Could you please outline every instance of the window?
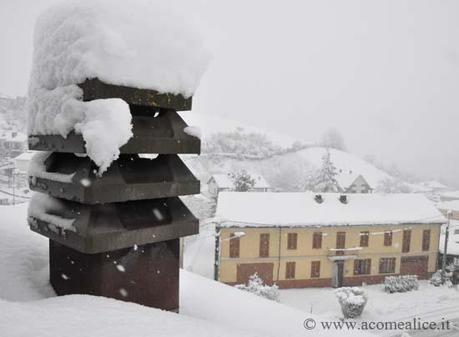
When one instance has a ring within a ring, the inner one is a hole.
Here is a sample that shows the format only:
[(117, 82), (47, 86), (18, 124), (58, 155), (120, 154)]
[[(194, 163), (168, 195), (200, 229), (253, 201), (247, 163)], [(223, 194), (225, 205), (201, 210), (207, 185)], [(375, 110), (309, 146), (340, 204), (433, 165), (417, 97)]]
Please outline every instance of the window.
[(229, 251), (230, 258), (239, 258), (240, 252), (240, 237), (235, 234), (236, 233), (231, 233), (230, 236), (230, 242), (229, 246), (230, 252)]
[(358, 260), (354, 260), (354, 275), (366, 275), (371, 273), (371, 259), (362, 259)]
[(295, 277), (295, 271), (296, 263), (294, 262), (287, 262), (286, 265), (286, 279), (294, 279)]
[(369, 245), (369, 231), (362, 231), (364, 232), (360, 232), (360, 247), (368, 247)]
[(262, 233), (264, 234), (260, 234), (260, 238), (259, 255), (261, 257), (269, 257), (269, 241), (270, 237), (269, 233)]
[(395, 265), (396, 259), (394, 258), (381, 258), (379, 264), (379, 272), (380, 274), (391, 273), (395, 273)]
[(430, 237), (431, 231), (429, 230), (424, 230), (423, 233), (422, 246), (422, 250), (424, 251), (428, 251), (430, 248)]
[(336, 248), (339, 249), (343, 249), (345, 248), (345, 244), (346, 234), (345, 232), (337, 232), (336, 243)]
[(392, 239), (393, 235), (392, 231), (386, 231), (384, 234), (384, 246), (392, 246)]
[(313, 235), (313, 249), (321, 249), (322, 247), (322, 232), (314, 232)]
[(288, 238), (287, 249), (292, 250), (298, 249), (297, 248), (297, 233), (288, 233)]
[(411, 232), (411, 230), (404, 230), (403, 233), (402, 251), (404, 253), (406, 253), (410, 251)]
[(319, 278), (320, 276), (320, 261), (312, 261), (311, 264), (311, 278)]

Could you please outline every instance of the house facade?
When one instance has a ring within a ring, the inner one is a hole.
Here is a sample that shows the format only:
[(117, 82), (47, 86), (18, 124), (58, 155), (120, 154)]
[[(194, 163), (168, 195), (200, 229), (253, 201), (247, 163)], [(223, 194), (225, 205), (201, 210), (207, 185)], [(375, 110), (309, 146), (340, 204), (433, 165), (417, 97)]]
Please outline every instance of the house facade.
[[(229, 174), (214, 174), (208, 181), (208, 189), (209, 193), (215, 196), (222, 192), (231, 191), (235, 191), (234, 183)], [(249, 173), (255, 182), (253, 187), (249, 192), (265, 192), (272, 191), (270, 184), (266, 181), (264, 177), (258, 174)]]
[(318, 196), (310, 193), (267, 193), (263, 196), (251, 193), (244, 197), (238, 193), (221, 193), (216, 216), (223, 219), (217, 228), (215, 263), (215, 279), (228, 284), (238, 284), (247, 282), (249, 276), (257, 272), (266, 283), (275, 283), (282, 288), (349, 286), (382, 282), (387, 275), (416, 274), (422, 279), (429, 277), (436, 269), (441, 224), (447, 221), (436, 208), (424, 196), (418, 195), (337, 194), (329, 193)]

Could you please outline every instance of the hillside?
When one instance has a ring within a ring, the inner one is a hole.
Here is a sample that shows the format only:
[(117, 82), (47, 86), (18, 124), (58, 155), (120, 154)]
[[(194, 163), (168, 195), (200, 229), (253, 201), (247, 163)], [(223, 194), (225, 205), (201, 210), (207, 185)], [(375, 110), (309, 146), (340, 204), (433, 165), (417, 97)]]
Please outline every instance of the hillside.
[[(215, 116), (191, 113), (182, 115), (188, 124), (199, 126), (202, 131), (203, 148), (201, 157), (186, 157), (185, 159), (198, 177), (205, 183), (215, 173), (222, 173), (233, 172), (241, 169), (262, 174), (273, 188), (285, 191), (297, 191), (304, 190), (305, 180), (321, 166), (322, 157), (326, 153), (326, 149), (311, 142), (298, 141), (292, 138), (255, 127), (245, 126), (240, 123)], [(335, 149), (330, 149), (331, 158), (338, 171), (337, 181), (344, 186), (351, 184), (358, 175), (362, 174), (372, 187), (376, 187), (382, 180), (392, 178), (389, 174), (377, 168), (356, 155)]]

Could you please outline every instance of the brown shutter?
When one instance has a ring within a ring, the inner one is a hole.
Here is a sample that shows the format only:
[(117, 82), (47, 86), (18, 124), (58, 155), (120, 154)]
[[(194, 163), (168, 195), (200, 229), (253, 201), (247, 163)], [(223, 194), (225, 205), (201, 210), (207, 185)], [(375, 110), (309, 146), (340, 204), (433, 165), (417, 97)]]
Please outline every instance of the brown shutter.
[(297, 233), (288, 233), (288, 238), (287, 249), (292, 250), (298, 249), (297, 248)]
[(393, 234), (392, 231), (386, 231), (384, 234), (384, 246), (392, 246), (392, 238)]
[(230, 252), (229, 251), (230, 258), (239, 258), (240, 252), (240, 237), (235, 235), (236, 234), (232, 233), (230, 235), (230, 242), (229, 246)]
[(346, 234), (345, 232), (337, 232), (336, 243), (336, 248), (339, 249), (343, 249), (345, 248), (345, 244)]
[(294, 279), (295, 277), (295, 271), (296, 263), (294, 262), (287, 262), (286, 265), (286, 279)]
[(411, 232), (411, 230), (404, 230), (403, 233), (402, 251), (404, 253), (406, 253), (410, 251)]
[(259, 253), (260, 257), (269, 257), (269, 244), (270, 234), (268, 233), (262, 233), (264, 234), (260, 234), (260, 240)]
[(431, 231), (429, 230), (424, 230), (423, 233), (422, 246), (422, 250), (424, 251), (428, 251), (430, 248), (430, 237)]
[(322, 247), (322, 232), (314, 232), (313, 235), (313, 249), (321, 249)]
[(396, 259), (394, 258), (381, 258), (379, 264), (379, 273), (383, 274), (390, 273), (395, 273), (395, 265)]
[(319, 278), (320, 276), (320, 261), (312, 261), (311, 264), (311, 278)]
[(362, 231), (364, 232), (360, 232), (360, 247), (368, 247), (369, 245), (369, 232), (367, 231)]
[(363, 259), (359, 260), (354, 260), (354, 275), (366, 275), (371, 273), (371, 259)]

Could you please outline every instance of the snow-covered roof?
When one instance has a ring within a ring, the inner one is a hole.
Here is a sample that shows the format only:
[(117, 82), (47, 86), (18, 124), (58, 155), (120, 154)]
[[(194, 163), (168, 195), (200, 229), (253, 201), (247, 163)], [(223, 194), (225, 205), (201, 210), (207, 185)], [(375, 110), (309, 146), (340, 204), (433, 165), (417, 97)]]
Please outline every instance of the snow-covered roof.
[(459, 191), (448, 191), (450, 192), (445, 192), (440, 195), (441, 198), (452, 199), (459, 199)]
[(446, 219), (436, 207), (425, 196), (418, 194), (347, 194), (347, 203), (343, 203), (339, 200), (341, 193), (322, 193), (323, 203), (315, 202), (315, 194), (309, 192), (303, 193), (280, 193), (268, 192), (264, 193), (224, 192), (219, 195), (216, 215), (226, 226), (272, 226), (357, 225), (399, 224), (408, 223), (412, 224), (439, 223), (445, 223)]
[[(211, 177), (213, 177), (216, 183), (219, 188), (226, 188), (230, 189), (234, 188), (234, 184), (233, 181), (229, 175), (230, 174), (215, 174)], [(264, 177), (258, 174), (254, 174), (249, 172), (248, 173), (255, 181), (254, 187), (252, 188), (269, 188), (271, 187)]]
[(38, 151), (26, 151), (14, 158), (15, 161), (30, 161), (32, 158), (37, 152)]
[(446, 201), (438, 203), (437, 206), (438, 209), (443, 210), (459, 211), (459, 200), (453, 200), (449, 201)]

